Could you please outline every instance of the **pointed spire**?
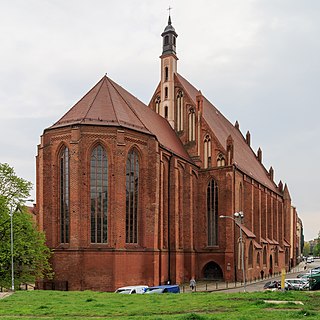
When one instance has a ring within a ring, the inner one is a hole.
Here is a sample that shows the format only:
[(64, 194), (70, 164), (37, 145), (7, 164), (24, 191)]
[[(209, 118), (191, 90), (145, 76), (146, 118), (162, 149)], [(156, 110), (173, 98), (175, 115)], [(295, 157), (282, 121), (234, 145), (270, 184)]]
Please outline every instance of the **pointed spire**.
[(170, 13), (169, 12), (168, 25), (172, 25)]
[(274, 170), (272, 166), (270, 166), (269, 172), (269, 176), (272, 181), (273, 181), (274, 177)]
[(174, 27), (172, 25), (170, 13), (171, 7), (168, 8), (169, 12), (168, 24), (166, 27), (164, 31), (161, 35), (163, 38), (163, 50), (162, 55), (173, 54), (175, 55), (176, 53), (176, 39), (178, 35), (175, 31)]
[(257, 158), (260, 163), (262, 162), (262, 151), (260, 147), (259, 148), (257, 152)]
[(248, 145), (249, 147), (251, 143), (251, 136), (249, 130), (248, 130), (246, 134), (246, 142)]

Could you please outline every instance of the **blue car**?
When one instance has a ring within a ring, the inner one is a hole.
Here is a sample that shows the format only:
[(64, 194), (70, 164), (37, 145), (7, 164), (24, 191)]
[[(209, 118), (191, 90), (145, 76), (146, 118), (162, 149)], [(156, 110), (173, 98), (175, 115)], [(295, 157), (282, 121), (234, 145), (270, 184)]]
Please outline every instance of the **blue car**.
[(155, 294), (172, 293), (180, 293), (180, 289), (179, 285), (161, 285), (159, 286), (149, 287), (145, 289), (145, 294)]

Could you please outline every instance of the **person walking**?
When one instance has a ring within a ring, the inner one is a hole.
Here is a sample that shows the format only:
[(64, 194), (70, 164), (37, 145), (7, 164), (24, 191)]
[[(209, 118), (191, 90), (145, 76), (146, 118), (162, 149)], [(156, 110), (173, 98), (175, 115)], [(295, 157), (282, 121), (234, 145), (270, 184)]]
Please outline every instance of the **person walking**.
[(194, 291), (196, 287), (196, 282), (193, 276), (190, 281), (190, 287), (192, 291)]

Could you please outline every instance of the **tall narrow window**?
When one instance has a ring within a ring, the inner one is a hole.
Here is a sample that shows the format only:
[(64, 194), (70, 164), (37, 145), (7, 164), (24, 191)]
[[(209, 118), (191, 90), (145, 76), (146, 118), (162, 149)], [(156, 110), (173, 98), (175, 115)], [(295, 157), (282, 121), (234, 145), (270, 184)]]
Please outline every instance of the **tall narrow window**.
[(164, 44), (167, 45), (169, 44), (169, 36), (168, 35), (164, 37)]
[(165, 87), (165, 99), (169, 98), (168, 97), (168, 87)]
[(164, 109), (164, 116), (167, 120), (168, 118), (168, 106), (165, 106)]
[(265, 246), (264, 245), (263, 252), (263, 265), (266, 265), (267, 263), (267, 251)]
[(165, 67), (165, 81), (168, 81), (168, 77), (169, 73), (168, 67)]
[(138, 243), (138, 218), (139, 200), (138, 202), (139, 194), (139, 162), (138, 155), (133, 149), (128, 155), (126, 166), (126, 243)]
[(248, 254), (248, 264), (251, 268), (253, 265), (253, 244), (251, 240), (249, 247)]
[(192, 107), (192, 109), (190, 109), (188, 119), (189, 117), (189, 130), (188, 128), (189, 134), (189, 141), (195, 141), (195, 111)]
[(210, 167), (211, 165), (211, 139), (209, 135), (206, 135), (205, 139), (204, 140), (204, 167), (205, 169)]
[(105, 149), (100, 145), (93, 150), (91, 154), (90, 171), (90, 190), (91, 212), (91, 243), (107, 243), (107, 219), (108, 197), (108, 164), (107, 155)]
[(160, 109), (160, 103), (161, 101), (159, 96), (158, 96), (155, 101), (155, 109), (156, 113), (158, 113), (159, 115)]
[(218, 244), (218, 187), (216, 181), (212, 179), (209, 183), (207, 187), (207, 220), (208, 226), (207, 230), (208, 236), (208, 246), (213, 246)]
[(183, 92), (181, 91), (179, 91), (177, 95), (176, 102), (176, 111), (177, 127), (177, 131), (183, 131), (183, 120), (184, 116), (183, 111)]
[(69, 201), (69, 151), (67, 147), (64, 147), (60, 154), (60, 160), (59, 158), (60, 164), (60, 203), (60, 243), (69, 243), (70, 212)]
[(217, 157), (217, 167), (220, 167), (225, 166), (225, 159), (223, 155), (224, 154), (219, 153)]

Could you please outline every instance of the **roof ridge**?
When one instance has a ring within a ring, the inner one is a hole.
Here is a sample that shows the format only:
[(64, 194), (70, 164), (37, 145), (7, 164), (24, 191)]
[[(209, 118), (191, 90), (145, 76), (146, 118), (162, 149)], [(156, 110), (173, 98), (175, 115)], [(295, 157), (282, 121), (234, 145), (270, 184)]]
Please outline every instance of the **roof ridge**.
[(120, 124), (117, 114), (115, 110), (114, 104), (110, 90), (108, 83), (109, 82), (111, 82), (109, 78), (106, 76), (105, 77), (105, 78), (110, 81), (107, 81), (107, 88), (109, 95), (113, 110), (117, 123), (120, 125)]
[(98, 95), (100, 91), (103, 84), (104, 80), (105, 81), (105, 77), (104, 76), (102, 80), (103, 80), (102, 82), (101, 80), (101, 84), (97, 92), (88, 108), (86, 113), (85, 114), (83, 118), (80, 122), (83, 122), (84, 119), (88, 117), (87, 116), (90, 110)]
[[(122, 99), (127, 105), (130, 109), (135, 115), (139, 121), (142, 125), (142, 127), (146, 129), (147, 131), (151, 133), (151, 132), (145, 125), (141, 120), (139, 116), (135, 110), (131, 105), (123, 96), (116, 87), (113, 83), (113, 81), (112, 80), (108, 78), (112, 86), (116, 91)], [(141, 103), (145, 104), (138, 99), (132, 95), (132, 97), (133, 97)], [(145, 107), (147, 108), (146, 104)], [(121, 85), (120, 87), (122, 88)], [(128, 93), (130, 94), (129, 91)]]

